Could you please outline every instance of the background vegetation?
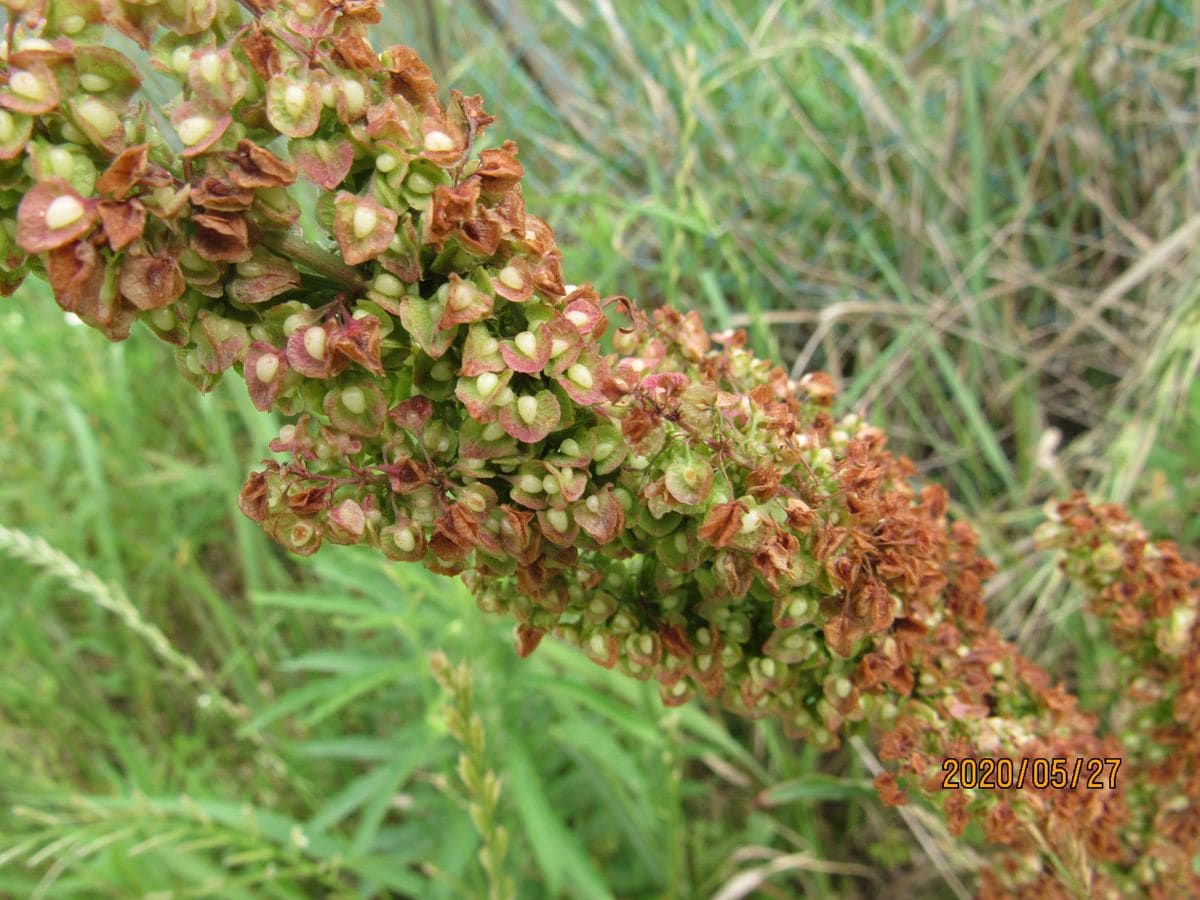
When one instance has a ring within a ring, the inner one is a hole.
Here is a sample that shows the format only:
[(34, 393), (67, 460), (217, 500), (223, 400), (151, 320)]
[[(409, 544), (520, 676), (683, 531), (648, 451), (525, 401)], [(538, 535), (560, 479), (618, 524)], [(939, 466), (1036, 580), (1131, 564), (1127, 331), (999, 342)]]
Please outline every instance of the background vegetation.
[[(380, 41), (410, 43), (435, 63), (442, 83), (485, 95), (497, 138), (516, 137), (529, 175), (528, 205), (557, 228), (569, 278), (654, 303), (699, 309), (713, 327), (748, 326), (759, 350), (798, 370), (825, 368), (840, 381), (844, 409), (867, 409), (928, 477), (945, 483), (1003, 568), (990, 590), (997, 621), (1023, 648), (1064, 675), (1101, 714), (1114, 685), (1105, 651), (1028, 537), (1042, 501), (1075, 485), (1132, 504), (1156, 532), (1196, 549), (1200, 539), (1200, 394), (1193, 377), (1200, 362), (1200, 143), (1196, 143), (1199, 42), (1194, 7), (1176, 2), (1048, 2), (676, 0), (633, 6), (609, 0), (425, 0), (388, 9)], [(470, 662), (487, 743), (482, 761), (503, 780), (497, 815), (512, 844), (504, 866), (521, 897), (964, 896), (976, 858), (916, 810), (884, 810), (869, 789), (874, 759), (861, 743), (825, 757), (788, 743), (775, 726), (724, 719), (696, 705), (664, 713), (653, 693), (548, 642), (526, 663), (515, 660), (505, 627), (483, 619), (456, 583), (331, 547), (310, 563), (287, 559), (235, 510), (235, 491), (279, 424), (256, 412), (236, 382), (200, 398), (175, 374), (171, 351), (145, 334), (118, 346), (65, 322), (43, 286), (32, 282), (0, 307), (0, 542), (0, 896), (154, 897), (481, 896), (488, 890), (442, 693), (427, 664), (433, 650)]]

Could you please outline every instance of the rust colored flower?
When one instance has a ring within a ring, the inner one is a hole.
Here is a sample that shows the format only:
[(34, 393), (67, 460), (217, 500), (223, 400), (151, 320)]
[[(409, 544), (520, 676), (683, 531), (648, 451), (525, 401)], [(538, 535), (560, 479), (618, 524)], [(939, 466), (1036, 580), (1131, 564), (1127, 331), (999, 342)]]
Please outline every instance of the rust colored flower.
[(162, 308), (180, 297), (185, 289), (183, 277), (175, 257), (171, 255), (148, 256), (135, 254), (128, 257), (122, 263), (119, 284), (121, 294), (139, 309), (146, 311)]
[(211, 262), (248, 262), (253, 255), (248, 224), (244, 217), (235, 213), (213, 212), (194, 215), (191, 220), (194, 227), (191, 246), (200, 257)]
[(110, 247), (115, 251), (121, 250), (142, 237), (145, 229), (147, 214), (144, 204), (135, 198), (125, 201), (113, 201), (101, 200), (97, 205), (97, 211)]
[(237, 151), (229, 156), (233, 165), (229, 171), (229, 178), (233, 185), (239, 188), (248, 189), (283, 187), (290, 185), (296, 180), (296, 170), (294, 166), (281, 160), (273, 153), (246, 140), (238, 142)]
[(476, 178), (472, 178), (456, 186), (440, 186), (435, 189), (431, 198), (430, 207), (424, 220), (425, 228), (423, 238), (425, 242), (439, 248), (453, 235), (457, 228), (471, 221), (475, 216), (476, 204), (480, 196), (480, 183)]
[(386, 67), (385, 72), (389, 93), (400, 95), (415, 106), (420, 107), (436, 94), (437, 86), (429, 68), (413, 49), (406, 46), (396, 45), (386, 49), (381, 55)]
[(501, 148), (481, 151), (480, 162), (475, 174), (479, 177), (481, 192), (486, 197), (502, 197), (522, 179), (524, 172), (523, 167), (517, 159), (517, 145), (511, 141), (506, 141)]

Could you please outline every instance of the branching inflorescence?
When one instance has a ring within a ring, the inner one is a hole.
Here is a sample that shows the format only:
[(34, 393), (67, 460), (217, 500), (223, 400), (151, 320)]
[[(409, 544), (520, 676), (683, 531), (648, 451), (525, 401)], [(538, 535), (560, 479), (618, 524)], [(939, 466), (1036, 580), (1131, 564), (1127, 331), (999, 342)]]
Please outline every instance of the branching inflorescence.
[[(1129, 722), (1154, 723), (1137, 744), (1096, 736), (1096, 720), (985, 625), (981, 586), (992, 570), (968, 525), (947, 522), (944, 491), (911, 486), (912, 465), (887, 453), (883, 434), (856, 416), (832, 417), (833, 383), (818, 373), (797, 381), (747, 351), (742, 333), (708, 336), (696, 315), (660, 310), (648, 319), (625, 297), (601, 298), (591, 286), (566, 284), (550, 226), (525, 210), (516, 144), (480, 149), (490, 117), (479, 99), (455, 93), (443, 108), (429, 70), (410, 47), (374, 51), (365, 34), (379, 16), (374, 0), (245, 0), (242, 9), (225, 0), (4, 0), (10, 12), (0, 91), (0, 281), (10, 294), (30, 271), (46, 277), (60, 306), (117, 341), (138, 321), (175, 346), (182, 375), (207, 391), (230, 369), (243, 376), (255, 406), (293, 417), (270, 447), (291, 461), (269, 461), (243, 485), (240, 509), (292, 552), (311, 555), (325, 542), (363, 545), (465, 580), (482, 610), (515, 618), (518, 652), (528, 655), (547, 633), (576, 645), (598, 663), (659, 684), (667, 704), (701, 694), (742, 715), (779, 717), (797, 736), (829, 748), (856, 722), (876, 727), (893, 770), (877, 779), (885, 800), (902, 803), (906, 789), (934, 795), (956, 832), (973, 818), (1006, 850), (984, 890), (1092, 894), (1194, 887), (1197, 785), (1164, 803), (1160, 789), (1186, 778), (1170, 754), (1099, 789), (1077, 785), (998, 791), (940, 789), (945, 758), (1144, 759), (1166, 746), (1196, 757), (1195, 571), (1137, 538), (1093, 548), (1084, 539), (1119, 520), (1074, 504), (1050, 539), (1072, 548), (1072, 566), (1104, 589), (1102, 610), (1145, 667)], [(160, 114), (138, 97), (142, 76), (126, 54), (108, 46), (116, 32), (134, 40), (179, 92)], [(315, 184), (319, 197), (306, 239), (292, 185)], [(1156, 574), (1166, 566), (1174, 592), (1166, 602)], [(627, 321), (603, 348), (613, 312)], [(1154, 829), (1171, 829), (1172, 841), (1149, 841)]]

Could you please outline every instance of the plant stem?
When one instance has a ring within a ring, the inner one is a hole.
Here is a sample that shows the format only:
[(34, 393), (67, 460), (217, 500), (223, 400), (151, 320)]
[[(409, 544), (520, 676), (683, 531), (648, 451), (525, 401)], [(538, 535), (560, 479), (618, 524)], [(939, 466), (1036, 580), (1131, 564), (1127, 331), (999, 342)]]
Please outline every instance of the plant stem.
[(295, 262), (332, 279), (355, 294), (365, 291), (365, 284), (357, 270), (345, 263), (335, 255), (292, 234), (268, 233), (263, 234), (262, 242), (270, 249), (290, 258)]

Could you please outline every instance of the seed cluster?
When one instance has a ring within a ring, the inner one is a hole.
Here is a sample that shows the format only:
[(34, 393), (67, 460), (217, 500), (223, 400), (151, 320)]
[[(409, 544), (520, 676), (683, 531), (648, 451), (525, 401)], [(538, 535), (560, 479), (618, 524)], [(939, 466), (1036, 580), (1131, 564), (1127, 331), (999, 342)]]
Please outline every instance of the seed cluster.
[[(667, 704), (701, 694), (742, 715), (779, 717), (797, 737), (831, 748), (853, 722), (882, 727), (881, 755), (893, 768), (876, 782), (888, 802), (934, 789), (945, 757), (1120, 757), (1124, 748), (985, 624), (982, 585), (991, 572), (968, 525), (947, 522), (944, 491), (912, 486), (912, 464), (887, 452), (883, 433), (854, 415), (834, 419), (832, 382), (818, 373), (797, 381), (747, 351), (743, 333), (706, 334), (696, 313), (641, 313), (631, 301), (565, 282), (551, 227), (525, 210), (516, 144), (484, 145), (492, 120), (479, 99), (454, 93), (444, 108), (429, 70), (410, 47), (372, 48), (365, 34), (379, 16), (374, 0), (245, 0), (248, 17), (226, 0), (141, 4), (109, 0), (6, 0), (14, 23), (0, 82), (0, 287), (10, 293), (31, 270), (48, 278), (60, 306), (117, 341), (138, 321), (175, 346), (182, 375), (205, 391), (231, 370), (243, 377), (255, 406), (290, 418), (269, 448), (289, 457), (250, 475), (239, 496), (240, 509), (292, 552), (311, 555), (325, 542), (369, 545), (387, 556), (465, 579), (481, 609), (515, 619), (518, 652), (530, 654), (546, 634), (576, 645), (597, 663), (658, 684)], [(1130, 803), (1116, 784), (1107, 792), (1025, 790), (1003, 797), (962, 790), (939, 798), (955, 831), (974, 818), (1005, 851), (985, 890), (1052, 893), (1072, 881), (1044, 863), (1051, 856), (1096, 890), (1154, 883), (1138, 866), (1169, 867), (1187, 884), (1191, 857), (1159, 847), (1141, 862), (1117, 829), (1130, 818), (1194, 843), (1193, 808), (1139, 793)], [(1163, 586), (1145, 579), (1132, 594), (1105, 587), (1105, 609), (1152, 672), (1156, 652), (1179, 662), (1178, 690), (1147, 686), (1141, 716), (1195, 759), (1195, 589), (1162, 606)], [(180, 92), (165, 110), (172, 131), (160, 132), (137, 92), (141, 75), (103, 42), (109, 28), (136, 39)], [(1075, 548), (1074, 566), (1094, 580), (1137, 555), (1062, 537), (1094, 533), (1079, 525), (1047, 538)], [(315, 189), (318, 241), (303, 238), (293, 184)], [(1149, 771), (1152, 784), (1173, 784), (1186, 776), (1165, 758)]]

